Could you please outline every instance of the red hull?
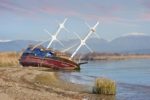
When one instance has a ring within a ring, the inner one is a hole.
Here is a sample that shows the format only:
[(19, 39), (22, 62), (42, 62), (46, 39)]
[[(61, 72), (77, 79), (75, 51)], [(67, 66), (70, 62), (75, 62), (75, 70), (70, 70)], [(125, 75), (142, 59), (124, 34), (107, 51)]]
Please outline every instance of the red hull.
[(56, 69), (70, 69), (68, 70), (72, 69), (70, 70), (79, 69), (79, 64), (76, 63), (70, 60), (64, 58), (56, 57), (48, 57), (48, 58), (46, 57), (44, 58), (36, 56), (30, 55), (29, 55), (22, 57), (20, 60), (20, 64), (24, 66), (30, 66), (41, 67), (39, 66), (44, 67)]

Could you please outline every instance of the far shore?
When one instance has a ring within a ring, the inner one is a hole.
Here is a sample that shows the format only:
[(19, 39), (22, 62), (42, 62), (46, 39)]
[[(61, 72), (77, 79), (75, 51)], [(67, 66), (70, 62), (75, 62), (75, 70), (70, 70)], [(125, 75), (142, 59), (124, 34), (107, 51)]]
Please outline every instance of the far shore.
[(84, 57), (83, 60), (119, 60), (132, 59), (150, 59), (150, 54), (116, 54), (118, 55), (112, 54), (108, 54), (104, 55), (100, 55), (90, 56), (92, 55)]

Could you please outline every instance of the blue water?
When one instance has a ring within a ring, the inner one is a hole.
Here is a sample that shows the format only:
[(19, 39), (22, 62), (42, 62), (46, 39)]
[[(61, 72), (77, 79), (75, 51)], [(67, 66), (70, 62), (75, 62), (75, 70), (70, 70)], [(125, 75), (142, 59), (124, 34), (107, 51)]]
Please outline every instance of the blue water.
[(129, 59), (129, 60), (103, 61), (92, 61), (87, 64), (81, 66), (81, 71), (79, 72), (71, 72), (65, 73), (67, 80), (68, 80), (73, 83), (83, 84), (94, 85), (94, 80), (98, 77), (102, 77), (109, 78), (116, 81), (117, 85), (117, 98), (121, 98), (124, 100), (131, 99), (132, 97), (132, 100), (150, 100), (150, 59)]

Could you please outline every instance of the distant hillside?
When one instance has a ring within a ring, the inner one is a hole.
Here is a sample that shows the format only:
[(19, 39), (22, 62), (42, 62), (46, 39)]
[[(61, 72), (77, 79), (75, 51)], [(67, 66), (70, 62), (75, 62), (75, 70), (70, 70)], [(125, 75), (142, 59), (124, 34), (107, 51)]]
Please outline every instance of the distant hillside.
[[(136, 51), (136, 53), (142, 53), (143, 51), (143, 54), (145, 50), (150, 50), (150, 45), (149, 47), (150, 41), (150, 36), (146, 36), (142, 35), (138, 36), (134, 35), (130, 35), (132, 36), (128, 36), (120, 37), (111, 41), (110, 44), (110, 49), (111, 47), (110, 51), (115, 52), (124, 52), (128, 53), (132, 52), (132, 53)], [(148, 52), (149, 54), (150, 52), (150, 51)]]
[[(115, 39), (111, 41), (106, 41), (108, 40), (102, 39), (92, 38), (88, 39), (87, 43), (92, 50), (96, 52), (105, 53), (127, 53), (146, 54), (150, 54), (150, 36), (138, 35), (140, 36), (135, 35), (132, 35), (128, 36), (123, 36)], [(16, 41), (0, 42), (0, 51), (21, 51), (21, 50), (26, 48), (27, 46), (31, 44), (36, 44), (40, 42), (29, 40), (14, 40)], [(63, 50), (68, 48), (76, 44), (76, 46), (74, 48), (70, 49), (70, 52), (73, 52), (77, 46), (81, 42), (78, 40), (65, 40), (67, 41), (62, 41), (64, 45), (64, 47), (57, 43), (54, 43), (52, 46), (54, 49)], [(86, 53), (90, 51), (85, 47), (84, 47), (78, 52), (82, 52)], [(48, 43), (48, 42), (44, 44), (45, 47)]]
[(24, 49), (29, 45), (32, 44), (36, 44), (37, 42), (30, 40), (13, 40), (15, 41), (1, 42), (0, 43), (0, 51), (20, 51)]
[(128, 53), (137, 54), (135, 53), (140, 54), (150, 54), (150, 36), (140, 35), (141, 36), (135, 35), (128, 35), (130, 36), (125, 36), (119, 37), (111, 41), (109, 41), (109, 42), (103, 39), (98, 40), (96, 39), (92, 39), (87, 42), (89, 45), (94, 51), (104, 53), (102, 52), (109, 53)]

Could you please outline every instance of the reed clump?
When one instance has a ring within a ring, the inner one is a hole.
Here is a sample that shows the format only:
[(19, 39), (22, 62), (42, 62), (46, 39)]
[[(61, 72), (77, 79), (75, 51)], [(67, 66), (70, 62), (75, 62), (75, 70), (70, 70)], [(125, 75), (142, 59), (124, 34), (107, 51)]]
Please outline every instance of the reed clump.
[(93, 93), (100, 94), (113, 95), (117, 94), (116, 93), (116, 83), (112, 80), (104, 78), (98, 78), (97, 80), (96, 78), (95, 85), (93, 88)]
[(19, 60), (18, 62), (20, 55), (20, 53), (14, 52), (0, 52), (0, 67), (8, 67), (17, 66), (19, 64)]

